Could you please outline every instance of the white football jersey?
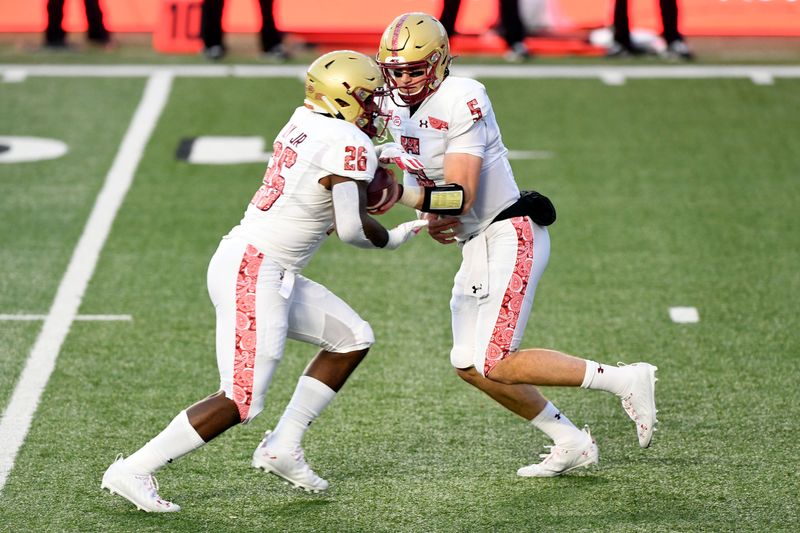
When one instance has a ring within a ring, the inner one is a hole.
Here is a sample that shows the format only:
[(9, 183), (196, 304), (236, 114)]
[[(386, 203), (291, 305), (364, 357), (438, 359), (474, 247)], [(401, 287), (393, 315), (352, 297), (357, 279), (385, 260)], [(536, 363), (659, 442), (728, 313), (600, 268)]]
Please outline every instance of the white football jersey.
[(273, 142), (273, 154), (268, 163), (262, 185), (253, 197), (240, 224), (231, 230), (230, 236), (242, 236), (287, 270), (297, 273), (308, 263), (333, 226), (334, 216), (331, 192), (318, 182), (327, 175), (336, 175), (362, 181), (370, 181), (377, 170), (377, 159), (371, 139), (352, 123), (318, 114), (305, 107), (299, 107)]
[[(404, 183), (425, 185), (444, 184), (444, 157), (446, 153), (469, 153), (483, 159), (477, 196), (471, 210), (459, 216), (461, 223), (456, 236), (458, 240), (463, 240), (485, 229), (497, 214), (518, 199), (520, 194), (507, 158), (507, 150), (502, 142), (500, 131), (485, 87), (477, 81), (466, 78), (448, 76), (434, 93), (424, 100), (414, 114), (410, 116), (410, 107), (397, 106), (390, 98), (385, 99), (386, 109), (391, 115), (388, 121), (388, 127), (393, 139), (409, 153), (417, 156), (426, 167), (420, 176), (405, 172)], [(486, 128), (482, 133), (473, 128)], [(478, 144), (474, 139), (482, 139)]]

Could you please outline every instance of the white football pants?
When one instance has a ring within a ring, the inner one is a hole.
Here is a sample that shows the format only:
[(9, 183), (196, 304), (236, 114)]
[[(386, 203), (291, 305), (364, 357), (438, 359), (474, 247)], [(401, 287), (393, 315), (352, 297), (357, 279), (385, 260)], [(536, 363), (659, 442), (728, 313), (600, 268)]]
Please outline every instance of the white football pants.
[(254, 246), (239, 237), (225, 237), (221, 242), (208, 267), (208, 291), (216, 312), (216, 351), (222, 391), (238, 405), (242, 422), (249, 422), (262, 410), (265, 396), (277, 364), (282, 357), (287, 338), (308, 342), (331, 352), (344, 353), (367, 348), (375, 342), (370, 325), (342, 300), (322, 285), (286, 270), (272, 261)]
[(452, 318), (453, 342), (451, 362), (455, 368), (465, 369), (473, 366), (485, 377), (497, 363), (519, 348), (533, 304), (536, 287), (547, 265), (550, 249), (548, 230), (534, 223), (527, 217), (516, 217), (491, 224), (484, 232), (465, 242), (462, 248), (462, 264), (456, 275), (450, 303)]

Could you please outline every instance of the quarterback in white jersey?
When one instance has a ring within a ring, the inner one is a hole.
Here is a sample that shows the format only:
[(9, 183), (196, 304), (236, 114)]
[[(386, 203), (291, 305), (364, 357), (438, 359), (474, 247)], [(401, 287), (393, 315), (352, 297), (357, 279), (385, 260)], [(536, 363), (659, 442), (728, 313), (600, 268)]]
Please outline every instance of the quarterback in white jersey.
[(384, 78), (374, 59), (352, 51), (336, 51), (321, 56), (307, 69), (305, 105), (297, 109), (275, 140), (263, 183), (251, 200), (242, 221), (223, 238), (208, 267), (208, 290), (217, 315), (216, 348), (221, 390), (178, 414), (166, 429), (129, 457), (116, 460), (104, 474), (101, 487), (119, 494), (147, 512), (175, 512), (181, 508), (159, 497), (153, 472), (197, 448), (236, 424), (251, 421), (262, 409), (267, 390), (288, 338), (315, 344), (321, 349), (305, 370), (275, 431), (268, 431), (252, 455), (252, 466), (276, 475), (307, 491), (319, 492), (328, 489), (328, 482), (313, 472), (304, 457), (300, 442), (309, 425), (325, 409), (375, 341), (369, 324), (331, 291), (299, 274), (323, 241), (335, 229), (340, 239), (358, 247), (396, 249), (427, 223), (416, 219), (388, 231), (366, 212), (367, 184), (375, 174), (378, 163), (372, 139), (383, 124), (379, 101), (383, 94)]
[(650, 446), (655, 422), (655, 367), (644, 362), (617, 368), (546, 349), (519, 349), (533, 303), (535, 289), (548, 261), (551, 246), (546, 226), (556, 219), (551, 201), (533, 190), (519, 193), (489, 98), (482, 83), (449, 75), (451, 57), (447, 35), (439, 21), (426, 13), (408, 13), (398, 16), (382, 34), (377, 59), (392, 90), (391, 101), (384, 102), (394, 143), (378, 147), (381, 160), (405, 152), (417, 157), (425, 168), (406, 170), (398, 201), (425, 213), (431, 237), (444, 244), (458, 242), (464, 259), (455, 277), (450, 303), (453, 338), (451, 361), (459, 376), (546, 433), (555, 443), (542, 462), (519, 468), (518, 475), (528, 477), (554, 476), (598, 463), (598, 448), (588, 429), (581, 431), (540, 394), (537, 385), (579, 386), (612, 392), (621, 399), (623, 408), (635, 423), (640, 447)]
[(453, 153), (468, 154), (481, 159), (481, 165), (477, 185), (480, 193), (475, 195), (471, 209), (459, 216), (460, 223), (456, 230), (456, 237), (462, 241), (484, 230), (501, 211), (518, 200), (520, 193), (507, 158), (507, 150), (503, 144), (499, 127), (484, 86), (472, 79), (447, 76), (435, 92), (422, 101), (411, 116), (411, 106), (399, 105), (390, 99), (386, 99), (386, 109), (389, 116), (388, 127), (393, 139), (401, 145), (405, 151), (417, 156), (426, 164), (424, 170), (414, 174), (407, 171), (406, 178), (408, 185), (446, 184), (444, 172), (446, 154)]

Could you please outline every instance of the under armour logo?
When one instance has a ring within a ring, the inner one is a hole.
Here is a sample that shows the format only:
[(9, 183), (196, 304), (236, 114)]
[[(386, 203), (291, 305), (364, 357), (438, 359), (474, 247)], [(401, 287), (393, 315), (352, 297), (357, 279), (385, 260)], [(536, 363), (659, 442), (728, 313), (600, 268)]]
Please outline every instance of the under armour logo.
[(472, 288), (473, 294), (477, 294), (478, 291), (482, 289), (482, 284), (480, 284), (476, 286), (473, 285)]
[(419, 127), (423, 128), (428, 128), (428, 121), (426, 120), (420, 120), (419, 123)]
[(560, 412), (558, 413), (553, 417), (558, 420), (562, 419), (561, 418), (561, 415)]
[(604, 371), (603, 367), (599, 365), (597, 371), (597, 372), (601, 374), (605, 372)]

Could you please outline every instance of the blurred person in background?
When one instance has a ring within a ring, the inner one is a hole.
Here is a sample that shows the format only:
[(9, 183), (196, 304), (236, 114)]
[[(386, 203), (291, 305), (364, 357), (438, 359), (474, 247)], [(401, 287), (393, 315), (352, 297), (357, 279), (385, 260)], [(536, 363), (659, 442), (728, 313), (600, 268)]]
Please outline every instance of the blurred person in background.
[[(203, 53), (209, 60), (220, 60), (226, 55), (226, 48), (223, 41), (222, 19), (224, 7), (224, 0), (203, 0), (201, 15), (201, 35), (204, 45)], [(273, 9), (274, 0), (258, 0), (262, 19), (260, 30), (260, 47), (262, 51), (262, 57), (269, 60), (284, 61), (288, 59), (289, 55), (283, 42), (284, 34), (276, 27)]]
[(321, 347), (298, 381), (292, 397), (274, 431), (268, 431), (252, 455), (252, 466), (276, 475), (295, 486), (314, 493), (328, 489), (328, 482), (317, 475), (307, 463), (300, 442), (311, 424), (333, 400), (374, 342), (373, 329), (345, 302), (322, 285), (300, 274), (334, 228), (341, 241), (365, 249), (396, 250), (428, 222), (415, 219), (388, 230), (366, 212), (367, 186), (377, 171), (378, 160), (372, 138), (380, 136), (386, 124), (380, 108), (385, 81), (374, 59), (353, 51), (337, 51), (321, 56), (307, 69), (304, 106), (299, 106), (277, 136), (263, 182), (251, 200), (240, 223), (222, 239), (208, 266), (208, 291), (216, 312), (216, 351), (221, 390), (179, 412), (164, 430), (127, 458), (121, 456), (104, 473), (100, 487), (120, 495), (146, 512), (179, 512), (180, 506), (160, 498), (154, 472), (195, 450), (236, 425), (252, 421), (262, 410), (268, 389), (289, 338)]
[[(499, 0), (500, 22), (500, 33), (507, 45), (508, 49), (504, 57), (508, 62), (521, 62), (531, 57), (531, 53), (524, 41), (526, 34), (520, 15), (519, 6), (519, 0)], [(455, 34), (455, 27), (461, 0), (444, 0), (439, 20), (450, 38)]]
[[(665, 58), (680, 60), (692, 60), (694, 56), (688, 47), (682, 35), (678, 29), (678, 11), (677, 0), (659, 0), (660, 13), (663, 30), (662, 36), (665, 42), (666, 48), (661, 53)], [(615, 0), (613, 16), (613, 42), (607, 53), (609, 57), (637, 56), (651, 52), (632, 41), (631, 36), (629, 17), (628, 0)]]
[[(551, 477), (598, 463), (598, 448), (587, 428), (579, 429), (538, 390), (537, 386), (566, 386), (605, 391), (616, 395), (634, 424), (640, 447), (650, 446), (656, 420), (655, 397), (655, 366), (643, 362), (616, 367), (542, 348), (520, 349), (537, 286), (549, 260), (550, 242), (547, 226), (556, 219), (551, 201), (534, 191), (519, 191), (486, 87), (473, 79), (449, 75), (451, 57), (448, 37), (443, 25), (427, 13), (407, 13), (396, 18), (382, 34), (377, 56), (392, 93), (384, 100), (393, 142), (378, 147), (380, 157), (404, 152), (419, 159), (425, 168), (406, 170), (397, 194), (398, 202), (422, 212), (432, 238), (443, 244), (457, 243), (463, 259), (454, 279), (450, 302), (453, 343), (449, 358), (458, 376), (546, 434), (554, 442), (541, 461), (518, 469), (519, 477)], [(497, 450), (503, 450), (503, 442), (497, 442)]]
[[(48, 49), (68, 49), (69, 45), (66, 41), (66, 33), (63, 27), (64, 9), (65, 0), (47, 0), (47, 26), (45, 30), (45, 39), (44, 46)], [(89, 43), (105, 47), (110, 47), (114, 45), (111, 36), (104, 23), (102, 10), (98, 0), (84, 0), (85, 11), (88, 27), (87, 36)]]

